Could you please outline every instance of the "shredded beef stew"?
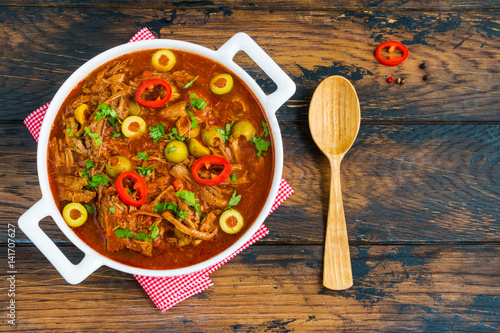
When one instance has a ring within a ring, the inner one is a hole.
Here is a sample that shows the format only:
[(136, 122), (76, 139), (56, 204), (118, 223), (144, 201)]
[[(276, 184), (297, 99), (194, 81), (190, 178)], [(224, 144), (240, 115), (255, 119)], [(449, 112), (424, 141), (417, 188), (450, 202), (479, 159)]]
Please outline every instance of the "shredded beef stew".
[(272, 140), (262, 108), (248, 87), (237, 77), (223, 66), (207, 58), (188, 52), (164, 49), (141, 51), (122, 56), (98, 68), (79, 84), (65, 100), (52, 126), (48, 149), (48, 171), (53, 196), (66, 222), (83, 241), (100, 253), (119, 262), (146, 269), (175, 269), (199, 263), (216, 255), (229, 247), (251, 226), (262, 209), (270, 190), (274, 166)]

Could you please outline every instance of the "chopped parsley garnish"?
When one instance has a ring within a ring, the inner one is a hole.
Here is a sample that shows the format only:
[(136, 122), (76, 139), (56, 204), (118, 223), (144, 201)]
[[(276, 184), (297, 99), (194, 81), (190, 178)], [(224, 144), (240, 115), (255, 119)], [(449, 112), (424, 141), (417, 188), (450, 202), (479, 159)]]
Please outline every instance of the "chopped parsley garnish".
[(231, 198), (230, 199), (228, 204), (224, 210), (226, 210), (234, 206), (238, 205), (241, 199), (241, 195), (236, 195), (236, 191), (234, 191)]
[(84, 127), (85, 133), (92, 139), (94, 139), (95, 144), (98, 146), (102, 145), (103, 142), (102, 141), (99, 137), (99, 134), (97, 133), (92, 133), (88, 127)]
[(71, 137), (78, 139), (84, 139), (82, 138), (86, 135), (85, 134), (81, 137), (76, 136), (75, 134), (71, 134), (72, 127), (70, 122), (68, 121), (66, 130), (66, 134)]
[(198, 122), (196, 118), (193, 113), (194, 112), (192, 112), (188, 109), (186, 107), (186, 111), (190, 117), (191, 121), (191, 128), (193, 129), (198, 127)]
[(110, 212), (114, 214), (116, 210), (114, 206), (110, 206), (108, 209)]
[(129, 228), (121, 229), (120, 230), (118, 225), (113, 230), (119, 239), (120, 238), (130, 238), (140, 240), (146, 240), (153, 241), (157, 239), (159, 235), (159, 228), (157, 225), (153, 224), (147, 229), (152, 232), (150, 233), (152, 234), (140, 233), (136, 233), (134, 236)]
[(88, 204), (84, 204), (85, 208), (86, 208), (87, 212), (91, 214), (94, 213), (95, 209), (94, 207)]
[(236, 182), (237, 182), (238, 179), (237, 178), (235, 174), (233, 172), (230, 177), (231, 181)]
[(151, 233), (149, 236), (149, 239), (154, 241), (158, 238), (159, 234), (159, 229), (158, 225), (154, 224), (147, 229), (152, 232)]
[(198, 98), (198, 97), (195, 93), (191, 93), (190, 95), (190, 99), (191, 103), (190, 104), (192, 108), (195, 108), (199, 110), (204, 110), (207, 105), (207, 103), (204, 98)]
[(263, 151), (267, 151), (270, 145), (270, 142), (258, 137), (252, 136), (253, 137), (249, 140), (252, 142), (253, 142), (258, 151), (257, 154), (258, 157), (261, 157)]
[(117, 127), (116, 123), (117, 121), (121, 123), (121, 122), (116, 111), (115, 110), (110, 108), (107, 103), (103, 103), (98, 106), (98, 110), (95, 115), (94, 120), (98, 121), (105, 118), (110, 122), (113, 127)]
[(150, 174), (155, 169), (152, 167), (136, 167), (137, 172), (141, 175), (144, 176), (146, 176)]
[(133, 238), (133, 236), (129, 228), (122, 229), (118, 229), (118, 226), (113, 229), (113, 230), (117, 236), (117, 237), (122, 238)]
[(95, 166), (94, 162), (90, 160), (86, 160), (86, 167), (85, 165), (86, 170), (84, 170), (80, 171), (80, 175), (81, 174), (83, 178), (88, 178), (89, 172), (90, 174), (90, 169), (95, 167)]
[(164, 212), (167, 208), (167, 203), (158, 202), (154, 207), (154, 211), (157, 212)]
[(226, 130), (224, 130), (220, 128), (216, 127), (216, 131), (220, 133), (222, 137), (223, 141), (228, 141), (230, 137), (231, 133), (231, 127), (234, 123), (234, 121), (233, 120), (230, 124), (226, 124), (225, 129)]
[(168, 149), (166, 153), (169, 154), (176, 151), (177, 149), (177, 147), (173, 146), (169, 148)]
[(152, 138), (155, 143), (162, 138), (165, 134), (165, 129), (164, 125), (160, 123), (156, 127), (152, 126), (149, 126), (148, 128), (150, 132), (149, 131), (149, 136)]
[(106, 186), (109, 182), (109, 179), (105, 176), (101, 174), (97, 174), (92, 177), (92, 179), (87, 181), (88, 183), (89, 184), (85, 187), (90, 189), (91, 188), (97, 187), (100, 185)]
[(192, 86), (193, 84), (199, 76), (196, 76), (193, 80), (184, 85), (183, 89), (186, 89)]
[(200, 209), (200, 205), (195, 201), (195, 194), (192, 192), (185, 190), (179, 190), (181, 191), (177, 191), (175, 195), (180, 198), (184, 200), (188, 205), (192, 207), (193, 207), (198, 213)]
[(178, 132), (177, 128), (173, 127), (171, 131), (168, 135), (168, 138), (173, 139), (175, 138), (176, 139), (180, 141), (184, 141), (185, 139), (185, 137), (180, 136)]
[(262, 121), (262, 124), (264, 132), (264, 136), (267, 137), (269, 136), (269, 131), (268, 124), (264, 121)]
[(179, 217), (183, 222), (189, 211), (181, 211), (177, 205), (171, 202), (165, 203), (160, 203), (160, 202), (155, 205), (154, 210), (156, 212), (162, 212), (166, 210), (167, 209), (173, 211), (174, 215), (178, 217)]
[(133, 238), (139, 240), (147, 240), (149, 237), (149, 235), (145, 233), (137, 233), (136, 235), (131, 238)]
[(139, 160), (142, 160), (147, 161), (149, 157), (149, 155), (147, 153), (143, 152), (139, 152), (137, 153)]
[(94, 168), (95, 166), (94, 162), (90, 160), (86, 160), (86, 169)]

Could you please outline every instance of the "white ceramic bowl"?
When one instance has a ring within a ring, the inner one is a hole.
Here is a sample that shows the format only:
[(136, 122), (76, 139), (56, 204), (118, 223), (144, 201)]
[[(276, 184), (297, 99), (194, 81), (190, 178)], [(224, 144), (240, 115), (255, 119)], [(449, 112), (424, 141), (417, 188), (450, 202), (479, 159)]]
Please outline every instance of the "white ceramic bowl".
[[(280, 185), (283, 163), (283, 151), (281, 135), (275, 113), (295, 92), (295, 84), (261, 48), (245, 33), (237, 33), (216, 51), (191, 43), (173, 40), (160, 39), (134, 42), (115, 47), (92, 58), (71, 75), (59, 89), (51, 102), (44, 119), (39, 138), (37, 156), (37, 166), (42, 198), (19, 218), (19, 227), (56, 268), (66, 281), (72, 284), (80, 283), (100, 266), (104, 265), (127, 273), (146, 276), (177, 276), (197, 271), (215, 264), (228, 257), (249, 240), (254, 233), (258, 230), (271, 209)], [(256, 221), (238, 241), (220, 254), (201, 263), (183, 268), (167, 270), (152, 270), (137, 268), (117, 262), (98, 253), (81, 240), (65, 223), (54, 201), (49, 185), (47, 169), (47, 149), (51, 126), (60, 107), (73, 88), (90, 73), (103, 64), (121, 55), (136, 51), (156, 48), (165, 48), (189, 51), (202, 55), (223, 64), (244, 81), (257, 97), (264, 109), (268, 119), (275, 150), (275, 168), (271, 190), (265, 204)], [(81, 262), (75, 265), (70, 262), (55, 244), (39, 227), (39, 221), (47, 216), (51, 216), (67, 238), (85, 254)], [(246, 71), (232, 61), (238, 51), (244, 51), (277, 85), (277, 90), (267, 96)]]

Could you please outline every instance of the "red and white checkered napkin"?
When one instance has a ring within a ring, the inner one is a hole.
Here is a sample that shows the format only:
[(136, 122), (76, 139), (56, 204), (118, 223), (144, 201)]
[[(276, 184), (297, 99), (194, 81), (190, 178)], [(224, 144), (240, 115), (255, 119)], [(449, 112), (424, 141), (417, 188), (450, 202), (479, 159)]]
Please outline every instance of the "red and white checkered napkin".
[[(181, 276), (169, 277), (150, 277), (135, 275), (136, 280), (138, 281), (156, 305), (161, 311), (165, 311), (179, 302), (191, 296), (202, 292), (213, 284), (208, 276), (242, 251), (269, 233), (268, 229), (263, 224), (250, 240), (228, 257), (220, 262), (203, 270)], [(50, 103), (47, 103), (30, 114), (23, 122), (38, 143), (40, 128), (47, 110)], [(277, 196), (269, 214), (270, 214), (293, 193), (293, 190), (286, 181), (282, 178)], [(133, 42), (141, 40), (156, 39), (147, 28), (143, 28), (128, 42)]]

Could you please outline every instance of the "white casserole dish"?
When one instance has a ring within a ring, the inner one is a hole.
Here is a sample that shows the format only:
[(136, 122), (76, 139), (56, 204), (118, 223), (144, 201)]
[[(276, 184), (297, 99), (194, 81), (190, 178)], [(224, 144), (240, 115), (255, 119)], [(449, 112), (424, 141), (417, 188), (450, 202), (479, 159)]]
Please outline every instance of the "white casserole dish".
[[(68, 283), (78, 284), (100, 267), (104, 265), (123, 272), (138, 275), (160, 277), (181, 275), (194, 272), (211, 266), (226, 258), (247, 242), (260, 227), (270, 211), (278, 191), (282, 175), (283, 161), (282, 140), (275, 112), (295, 93), (295, 84), (261, 48), (246, 33), (237, 33), (216, 51), (191, 43), (173, 40), (162, 39), (134, 42), (118, 46), (100, 54), (88, 61), (71, 75), (59, 89), (51, 102), (44, 119), (40, 133), (37, 152), (37, 165), (39, 181), (43, 197), (19, 218), (19, 227), (48, 259)], [(67, 96), (80, 81), (101, 65), (121, 55), (136, 51), (159, 48), (167, 48), (187, 51), (199, 54), (221, 63), (242, 79), (253, 92), (263, 107), (269, 122), (269, 127), (272, 134), (275, 153), (275, 167), (271, 189), (265, 205), (254, 223), (240, 239), (230, 247), (218, 255), (198, 264), (183, 268), (168, 270), (152, 270), (137, 268), (117, 262), (98, 253), (81, 240), (64, 221), (55, 203), (50, 189), (47, 168), (47, 147), (52, 124), (59, 109)], [(39, 228), (39, 221), (50, 215), (68, 239), (86, 255), (77, 266), (72, 264), (49, 237)], [(249, 74), (232, 60), (238, 51), (243, 51), (273, 80), (277, 87), (273, 93), (266, 95)]]

